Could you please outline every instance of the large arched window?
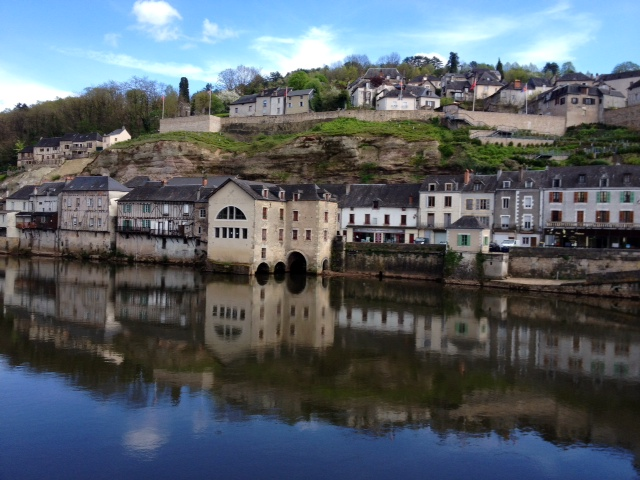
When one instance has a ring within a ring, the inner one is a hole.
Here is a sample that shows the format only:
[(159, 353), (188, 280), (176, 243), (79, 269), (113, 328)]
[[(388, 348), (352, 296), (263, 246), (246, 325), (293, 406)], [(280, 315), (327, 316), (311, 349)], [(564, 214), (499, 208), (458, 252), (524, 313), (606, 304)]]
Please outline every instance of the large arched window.
[(216, 219), (235, 220), (246, 220), (245, 214), (238, 208), (233, 206), (229, 206), (222, 209), (217, 215)]

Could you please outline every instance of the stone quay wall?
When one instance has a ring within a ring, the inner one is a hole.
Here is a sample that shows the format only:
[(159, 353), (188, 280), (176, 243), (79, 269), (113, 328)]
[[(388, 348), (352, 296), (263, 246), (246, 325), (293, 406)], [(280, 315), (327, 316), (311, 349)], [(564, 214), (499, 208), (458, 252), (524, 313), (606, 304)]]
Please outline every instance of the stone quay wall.
[(509, 273), (510, 277), (569, 280), (586, 279), (591, 275), (596, 275), (605, 272), (617, 272), (613, 275), (620, 275), (620, 272), (630, 272), (640, 270), (640, 251), (636, 250), (612, 249), (581, 249), (541, 247), (537, 248), (512, 248), (509, 254)]
[(170, 118), (160, 119), (160, 133), (179, 131), (202, 132), (221, 132), (221, 118), (216, 116), (203, 115)]
[[(342, 118), (352, 118), (364, 121), (377, 122), (400, 121), (429, 121), (433, 118), (443, 118), (443, 113), (426, 110), (410, 111), (385, 111), (353, 109), (327, 112), (312, 112), (292, 115), (280, 116), (228, 117), (223, 118), (205, 115), (161, 119), (160, 124), (160, 133), (175, 131), (224, 132), (241, 134), (256, 133), (293, 133), (306, 130), (316, 124)], [(566, 130), (566, 122), (564, 117), (485, 112), (460, 111), (459, 115), (467, 118), (474, 124), (493, 128), (506, 127), (529, 131), (539, 134), (562, 136)]]
[(636, 105), (624, 108), (608, 110), (604, 110), (604, 124), (625, 127), (636, 130), (640, 130), (640, 105)]

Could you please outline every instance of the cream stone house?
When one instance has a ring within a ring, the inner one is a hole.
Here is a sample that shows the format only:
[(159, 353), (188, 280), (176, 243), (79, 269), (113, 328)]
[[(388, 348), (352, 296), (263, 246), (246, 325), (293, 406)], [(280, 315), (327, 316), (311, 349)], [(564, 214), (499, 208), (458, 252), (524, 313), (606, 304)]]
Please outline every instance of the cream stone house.
[(314, 93), (314, 89), (295, 90), (288, 88), (273, 88), (264, 90), (258, 94), (245, 95), (230, 104), (229, 117), (236, 117), (259, 116), (271, 116), (290, 115), (311, 112), (311, 103)]
[(223, 183), (209, 199), (208, 259), (215, 270), (226, 270), (249, 274), (257, 272), (292, 271), (319, 272), (329, 267), (331, 243), (337, 229), (337, 217), (338, 209), (336, 199), (328, 192), (312, 184), (280, 186), (266, 183), (249, 182), (232, 178)]
[(124, 126), (121, 128), (115, 130), (110, 133), (103, 136), (103, 146), (105, 149), (110, 147), (117, 143), (129, 140), (131, 139), (131, 136)]

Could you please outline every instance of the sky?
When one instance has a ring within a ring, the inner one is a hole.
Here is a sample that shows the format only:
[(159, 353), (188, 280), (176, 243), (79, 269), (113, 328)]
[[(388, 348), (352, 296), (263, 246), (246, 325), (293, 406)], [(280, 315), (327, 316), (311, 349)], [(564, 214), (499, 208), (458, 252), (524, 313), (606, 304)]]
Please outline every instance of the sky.
[(277, 71), (283, 75), (296, 69), (332, 66), (352, 54), (367, 55), (371, 62), (395, 52), (402, 58), (415, 55), (438, 55), (446, 61), (450, 52), (456, 52), (462, 62), (506, 63), (535, 64), (541, 69), (546, 62), (563, 63), (569, 61), (582, 73), (610, 73), (617, 64), (628, 61), (640, 64), (637, 32), (640, 4), (639, 0), (555, 0), (531, 2), (459, 0), (452, 3), (421, 0), (350, 2), (332, 0), (300, 2), (286, 0), (229, 2), (202, 0), (58, 0), (54, 2), (39, 0), (3, 0), (0, 4), (0, 112), (19, 103), (31, 104), (82, 93), (84, 89), (112, 81), (123, 82), (135, 76), (148, 78), (177, 88), (181, 77), (187, 77), (192, 94), (208, 83), (216, 84), (221, 71), (241, 65), (258, 68), (265, 75)]

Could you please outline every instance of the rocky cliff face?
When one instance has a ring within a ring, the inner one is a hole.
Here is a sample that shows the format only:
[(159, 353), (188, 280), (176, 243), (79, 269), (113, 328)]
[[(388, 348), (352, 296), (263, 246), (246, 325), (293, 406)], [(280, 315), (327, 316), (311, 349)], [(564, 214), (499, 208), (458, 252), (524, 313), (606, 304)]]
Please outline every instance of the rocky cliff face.
[(312, 182), (319, 183), (340, 183), (377, 182), (381, 183), (418, 182), (426, 174), (436, 172), (441, 160), (437, 141), (409, 142), (394, 137), (312, 136), (299, 137), (290, 143), (267, 152), (251, 155), (212, 151), (190, 143), (167, 141), (156, 142), (121, 150), (108, 150), (102, 153), (85, 169), (85, 173), (96, 175), (109, 175), (124, 183), (137, 175), (147, 175), (155, 180), (177, 176), (220, 175), (238, 175), (242, 178), (284, 183)]

